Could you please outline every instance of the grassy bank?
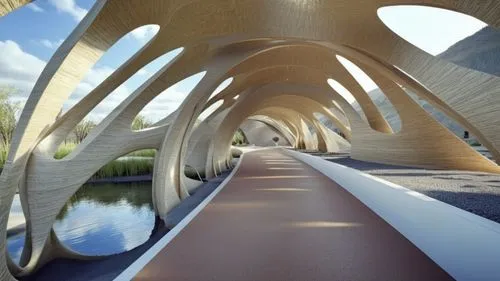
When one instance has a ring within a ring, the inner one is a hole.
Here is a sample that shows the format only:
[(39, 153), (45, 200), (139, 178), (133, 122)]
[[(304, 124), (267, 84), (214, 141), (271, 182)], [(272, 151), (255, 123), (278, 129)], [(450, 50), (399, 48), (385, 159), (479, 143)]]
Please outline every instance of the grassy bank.
[(131, 159), (120, 160), (116, 160), (112, 161), (106, 165), (96, 172), (92, 178), (93, 179), (97, 179), (114, 177), (133, 176), (144, 175), (148, 175), (152, 174), (154, 165), (154, 158), (146, 158), (142, 159), (136, 158), (129, 158)]
[[(99, 179), (115, 177), (134, 176), (148, 175), (152, 174), (154, 165), (154, 158), (156, 154), (156, 149), (145, 149), (133, 152), (126, 155), (122, 158), (112, 161), (104, 166), (93, 175), (90, 179)], [(77, 144), (72, 142), (64, 142), (54, 154), (54, 158), (59, 160), (62, 159), (68, 155), (76, 148)], [(8, 150), (8, 146), (0, 144), (0, 171), (1, 171), (7, 158)], [(185, 171), (187, 176), (195, 179), (199, 179), (197, 171), (187, 166)], [(236, 143), (244, 143), (242, 140)], [(240, 155), (233, 155), (233, 157), (237, 157)]]
[[(92, 179), (97, 179), (115, 177), (129, 176), (148, 175), (152, 173), (154, 164), (154, 158), (156, 150), (152, 149), (147, 149), (145, 150), (136, 151), (127, 155), (132, 157), (128, 158), (115, 160), (102, 167), (98, 172), (92, 176)], [(71, 153), (77, 146), (75, 143), (68, 142), (61, 145), (54, 155), (54, 159), (62, 159)], [(4, 145), (0, 145), (0, 171), (1, 171), (7, 159), (8, 147)], [(145, 158), (135, 158), (133, 157), (143, 157)]]
[[(91, 179), (98, 179), (116, 177), (148, 175), (152, 174), (154, 165), (154, 158), (157, 150), (152, 149), (146, 149), (137, 151), (127, 154), (125, 158), (114, 160), (104, 166), (93, 175)], [(60, 146), (54, 156), (55, 159), (62, 159), (72, 152), (77, 145), (73, 143), (65, 143)], [(145, 157), (143, 158), (136, 158), (138, 157)]]
[[(72, 152), (76, 147), (77, 145), (74, 143), (63, 143), (58, 149), (55, 154), (54, 157), (56, 159), (62, 159)], [(147, 157), (154, 158), (156, 153), (156, 149), (143, 149), (145, 150), (141, 150), (135, 151), (124, 156), (141, 157)]]

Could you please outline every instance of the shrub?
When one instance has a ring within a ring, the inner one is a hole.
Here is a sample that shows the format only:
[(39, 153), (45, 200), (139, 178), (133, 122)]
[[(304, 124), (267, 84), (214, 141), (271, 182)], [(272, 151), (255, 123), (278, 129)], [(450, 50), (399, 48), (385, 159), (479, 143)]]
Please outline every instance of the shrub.
[(57, 159), (62, 159), (72, 152), (75, 148), (76, 148), (77, 144), (70, 142), (66, 142), (68, 143), (63, 143), (58, 149), (54, 155), (54, 158)]

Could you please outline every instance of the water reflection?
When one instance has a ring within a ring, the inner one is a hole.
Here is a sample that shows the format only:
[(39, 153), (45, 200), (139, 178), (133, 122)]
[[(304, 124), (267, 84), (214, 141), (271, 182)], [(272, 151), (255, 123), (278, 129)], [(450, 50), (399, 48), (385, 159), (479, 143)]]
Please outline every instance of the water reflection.
[[(123, 183), (119, 184), (88, 184), (83, 186), (75, 195), (71, 197), (58, 216), (54, 228), (60, 240), (68, 247), (77, 252), (88, 255), (108, 255), (127, 251), (147, 241), (153, 228), (155, 217), (152, 204), (151, 183)], [(8, 238), (8, 249), (13, 259), (18, 261), (24, 244), (24, 233)]]

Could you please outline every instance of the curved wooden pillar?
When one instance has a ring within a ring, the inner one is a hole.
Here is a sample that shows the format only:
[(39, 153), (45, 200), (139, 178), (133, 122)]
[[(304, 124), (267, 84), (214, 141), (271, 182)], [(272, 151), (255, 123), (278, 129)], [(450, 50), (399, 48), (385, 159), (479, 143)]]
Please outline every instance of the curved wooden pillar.
[[(28, 272), (49, 260), (42, 259), (42, 255), (52, 258), (68, 255), (63, 251), (49, 255), (44, 253), (55, 247), (48, 244), (51, 240), (49, 239), (50, 229), (59, 211), (75, 191), (101, 167), (120, 156), (139, 149), (152, 148), (160, 149), (161, 140), (166, 133), (169, 125), (159, 126), (153, 129), (142, 132), (132, 132), (130, 126), (133, 119), (146, 104), (174, 82), (162, 78), (172, 72), (180, 72), (175, 62), (165, 67), (147, 81), (139, 88), (94, 129), (80, 145), (69, 156), (62, 160), (54, 160), (52, 148), (57, 146), (58, 138), (49, 134), (34, 151), (33, 156), (28, 166), (25, 185), (19, 190), (26, 200), (25, 212), (29, 214), (43, 214), (43, 219), (27, 215), (28, 236), (25, 253), (33, 253), (23, 255), (22, 264), (27, 264), (19, 273)], [(89, 110), (84, 103), (80, 103), (75, 106), (77, 110), (69, 111), (64, 115), (70, 123), (81, 116), (81, 111)], [(66, 171), (56, 177), (44, 176), (55, 172)], [(46, 191), (47, 186), (51, 186), (51, 191)], [(50, 209), (43, 209), (43, 206), (50, 206)], [(107, 144), (114, 144), (111, 148)], [(72, 258), (77, 256), (71, 253)], [(57, 134), (57, 129), (52, 132)], [(89, 156), (93, 161), (89, 162)], [(66, 182), (71, 182), (70, 186)]]
[(231, 98), (237, 95), (241, 96), (245, 95), (248, 91), (244, 91), (242, 86), (248, 83), (254, 85), (253, 87), (255, 87), (272, 83), (269, 87), (274, 87), (274, 93), (270, 93), (271, 96), (280, 93), (290, 91), (297, 92), (297, 95), (302, 95), (310, 98), (319, 103), (315, 111), (321, 112), (331, 120), (346, 136), (349, 140), (351, 135), (351, 130), (342, 123), (336, 115), (326, 108), (326, 106), (335, 106), (332, 102), (332, 96), (326, 92), (322, 95), (311, 95), (307, 92), (307, 88), (302, 94), (297, 84), (292, 84), (285, 82), (288, 80), (293, 80), (297, 82), (308, 81), (324, 84), (324, 82), (304, 75), (304, 72), (308, 69), (303, 67), (294, 67), (291, 71), (291, 67), (281, 66), (277, 66), (264, 69), (265, 70), (253, 72), (249, 75), (242, 78), (240, 76), (236, 76), (232, 84), (228, 88), (212, 99), (212, 103), (208, 102), (207, 106), (209, 106), (220, 98), (224, 98), (225, 102), (218, 111), (230, 106), (237, 102)]
[(284, 95), (282, 96), (278, 96), (279, 100), (269, 99), (268, 103), (274, 102), (278, 105), (285, 108), (289, 108), (302, 114), (307, 121), (315, 127), (317, 138), (317, 150), (324, 152), (334, 152), (338, 151), (339, 146), (335, 143), (330, 143), (330, 139), (327, 135), (327, 129), (317, 120), (313, 114), (314, 111), (319, 108), (322, 110), (319, 104), (307, 99), (302, 98), (298, 96), (288, 96)]
[[(499, 90), (500, 82), (500, 77), (495, 76), (459, 66), (430, 55), (414, 46), (393, 33), (373, 14), (367, 12), (359, 17), (366, 21), (373, 22), (370, 32), (379, 38), (387, 38), (387, 40), (378, 40), (373, 44), (368, 44), (359, 38), (350, 37), (346, 43), (347, 47), (342, 51), (361, 53), (380, 63), (385, 65), (385, 71), (407, 82), (410, 89), (453, 118), (479, 139), (481, 143), (488, 148), (496, 161), (500, 163), (500, 120), (496, 117), (500, 100)], [(491, 12), (500, 10), (500, 3), (496, 1), (472, 1), (461, 0), (457, 1), (445, 1), (438, 3), (431, 3), (424, 1), (408, 1), (408, 4), (417, 4), (430, 5), (471, 15), (495, 27), (500, 26), (500, 14)], [(410, 75), (409, 77), (398, 69), (400, 69)], [(365, 37), (366, 41), (374, 38)], [(375, 6), (382, 6), (376, 2)]]
[(293, 123), (289, 122), (285, 116), (278, 114), (274, 114), (274, 112), (269, 112), (259, 111), (253, 116), (249, 117), (249, 119), (254, 119), (269, 122), (272, 127), (277, 123), (276, 128), (281, 134), (285, 136), (288, 142), (292, 145), (295, 143), (296, 139), (298, 133), (296, 128)]
[(286, 146), (290, 146), (294, 143), (294, 139), (290, 142), (290, 137), (284, 132), (284, 128), (279, 123), (272, 119), (268, 117), (264, 119), (264, 116), (252, 116), (251, 118), (247, 118), (239, 127), (245, 134), (250, 144), (254, 144), (262, 146), (272, 146), (276, 145), (271, 138), (275, 137), (279, 137), (278, 145)]
[[(379, 132), (388, 133), (392, 133), (392, 130), (387, 122), (383, 117), (367, 93), (363, 90), (359, 84), (335, 57), (335, 53), (330, 49), (321, 47), (313, 44), (296, 44), (276, 46), (267, 50), (260, 55), (241, 63), (238, 67), (233, 70), (234, 74), (245, 72), (250, 72), (254, 69), (263, 68), (262, 72), (269, 71), (267, 79), (274, 80), (283, 75), (290, 76), (290, 67), (310, 67), (322, 71), (326, 75), (326, 79), (333, 78), (342, 84), (356, 99), (360, 105), (371, 127)], [(319, 77), (307, 74), (303, 77), (286, 77), (291, 81), (307, 79), (315, 79)], [(297, 53), (303, 54), (298, 57)], [(255, 84), (249, 81), (248, 84)], [(271, 73), (273, 71), (278, 73)], [(275, 68), (271, 67), (272, 64)]]
[[(226, 118), (220, 126), (216, 137), (212, 142), (207, 163), (207, 170), (217, 168), (225, 157), (228, 147), (227, 142), (234, 131), (245, 118), (253, 112), (260, 113), (257, 111), (259, 107), (263, 108), (275, 106), (280, 106), (280, 102), (282, 102), (290, 97), (281, 100), (270, 93), (276, 93), (272, 87), (269, 87), (266, 91), (259, 89), (258, 95), (264, 98), (262, 99), (256, 99), (255, 93), (249, 92), (239, 98), (238, 101)], [(293, 121), (300, 129), (298, 130), (307, 133), (309, 130), (306, 125), (304, 129), (305, 124), (300, 118)], [(290, 115), (288, 119), (298, 118), (298, 116)], [(279, 110), (282, 114), (288, 110), (283, 109)], [(299, 135), (298, 139), (300, 143), (300, 139), (305, 137)], [(312, 148), (310, 146), (306, 148)], [(308, 100), (303, 98), (301, 99)]]
[(295, 137), (290, 129), (283, 121), (279, 121), (269, 116), (260, 116), (256, 115), (258, 116), (253, 116), (247, 119), (252, 120), (257, 120), (264, 123), (270, 127), (274, 128), (277, 131), (283, 136), (286, 142), (291, 146), (294, 142)]
[[(397, 111), (401, 120), (401, 131), (389, 138), (369, 132), (362, 133), (357, 139), (357, 143), (353, 146), (352, 157), (357, 159), (375, 162), (391, 162), (406, 165), (413, 165), (425, 167), (437, 166), (449, 169), (469, 169), (500, 173), (500, 167), (482, 155), (478, 155), (477, 151), (464, 142), (434, 119), (419, 105), (397, 84), (367, 65), (355, 59), (350, 58), (369, 75), (385, 94)], [(391, 155), (393, 150), (400, 151), (400, 160), (395, 160)], [(457, 151), (467, 159), (467, 163), (457, 160)], [(414, 162), (413, 157), (419, 159), (418, 163)]]
[[(352, 142), (353, 156), (370, 161), (435, 168), (447, 168), (499, 172), (497, 166), (466, 146), (413, 103), (397, 84), (408, 88), (456, 120), (474, 135), (488, 148), (496, 160), (500, 162), (500, 77), (461, 67), (429, 55), (395, 35), (377, 17), (377, 9), (383, 6), (401, 4), (430, 5), (469, 14), (495, 27), (500, 27), (500, 2), (492, 0), (375, 0), (362, 2), (333, 0), (328, 1), (248, 0), (233, 1), (205, 0), (201, 6), (199, 1), (167, 0), (103, 0), (97, 2), (84, 19), (59, 48), (40, 76), (25, 106), (16, 129), (7, 161), (0, 178), (0, 280), (13, 280), (12, 274), (19, 276), (28, 274), (48, 260), (60, 256), (77, 257), (61, 245), (51, 230), (55, 214), (82, 182), (107, 161), (135, 149), (159, 148), (154, 175), (154, 202), (157, 213), (164, 217), (169, 209), (187, 196), (188, 184), (183, 176), (193, 125), (215, 87), (226, 78), (235, 77), (233, 84), (218, 95), (227, 101), (214, 117), (227, 110), (227, 117), (217, 121), (218, 143), (211, 142), (206, 151), (206, 168), (228, 167), (228, 142), (241, 120), (267, 108), (269, 117), (279, 119), (294, 132), (297, 142), (303, 141), (305, 130), (300, 120), (317, 111), (311, 108), (295, 111), (296, 106), (279, 107), (280, 96), (299, 96), (314, 101), (327, 108), (338, 106), (340, 112), (325, 111), (327, 115)], [(178, 47), (185, 47), (182, 55), (151, 78), (110, 114), (71, 155), (59, 162), (50, 158), (58, 145), (77, 123), (113, 90), (146, 64), (161, 55)], [(159, 24), (160, 30), (153, 39), (73, 108), (56, 121), (63, 104), (85, 74), (112, 45), (129, 32), (145, 24)], [(206, 75), (177, 111), (150, 130), (135, 132), (130, 131), (130, 122), (144, 105), (162, 91), (176, 82), (201, 71), (207, 71)], [(337, 60), (336, 53), (348, 57), (364, 69), (379, 85), (397, 109), (403, 123), (402, 131), (394, 134), (370, 98)], [(21, 268), (5, 258), (5, 240), (8, 215), (14, 194), (18, 186), (27, 220), (28, 239)], [(351, 92), (362, 108), (368, 122), (364, 121), (348, 102), (326, 84), (328, 78), (335, 79)], [(28, 2), (24, 0), (0, 0), (0, 17)], [(319, 135), (328, 147), (328, 135), (318, 123)], [(421, 136), (439, 138), (440, 143), (425, 141)], [(342, 116), (349, 118), (349, 127), (338, 118)], [(76, 174), (75, 178), (67, 178), (63, 174)], [(235, 102), (232, 98), (237, 95), (243, 96)]]
[(25, 5), (33, 1), (29, 0), (2, 0), (4, 1), (0, 1), (0, 17), (5, 15), (12, 11)]
[(293, 137), (293, 142), (290, 143), (293, 144), (293, 147), (298, 148), (298, 142), (301, 134), (297, 124), (295, 124), (293, 120), (290, 120), (290, 118), (287, 113), (282, 112), (278, 112), (275, 110), (271, 110), (267, 108), (264, 108), (254, 113), (257, 115), (262, 115), (267, 116), (274, 119), (279, 120), (284, 123), (286, 127), (288, 127)]
[[(451, 155), (454, 160), (448, 160), (450, 156), (450, 152), (442, 152), (438, 150), (432, 152), (436, 158), (443, 158), (442, 162), (436, 162), (432, 163), (432, 167), (439, 167), (439, 165), (443, 165), (443, 167), (451, 167), (446, 165), (450, 165), (450, 162), (454, 162), (455, 168), (460, 169), (465, 169), (494, 171), (498, 168), (493, 163), (486, 161), (485, 163), (483, 157), (475, 152), (465, 151), (467, 152), (457, 152)], [(346, 104), (345, 100), (338, 98), (337, 102), (342, 105), (344, 110), (349, 117), (353, 130), (365, 130), (362, 128), (368, 128), (354, 111), (350, 105)], [(397, 144), (397, 139), (394, 135), (386, 134), (384, 136), (371, 131), (372, 135), (382, 136), (385, 140), (389, 141), (386, 146), (392, 145), (400, 147), (402, 145), (408, 145), (408, 150), (417, 151), (425, 150), (424, 147), (416, 147), (411, 143), (406, 144), (402, 143)], [(397, 154), (391, 153), (390, 159), (386, 158), (385, 163), (399, 163), (405, 165), (410, 165), (406, 162), (408, 159), (404, 157), (404, 150), (400, 150), (401, 156), (405, 160), (396, 158)], [(472, 163), (457, 161), (462, 153), (466, 153), (468, 158), (474, 158), (478, 161), (484, 163), (484, 165), (477, 166)], [(423, 165), (431, 168), (431, 163), (426, 163), (422, 164), (419, 158), (410, 159), (412, 165)]]

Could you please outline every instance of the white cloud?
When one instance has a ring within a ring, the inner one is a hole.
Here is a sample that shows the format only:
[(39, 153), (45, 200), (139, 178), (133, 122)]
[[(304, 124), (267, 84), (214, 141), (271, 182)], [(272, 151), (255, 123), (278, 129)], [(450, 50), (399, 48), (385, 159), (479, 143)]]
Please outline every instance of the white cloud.
[(38, 42), (42, 45), (50, 49), (57, 49), (64, 41), (65, 40), (61, 39), (55, 41), (51, 41), (47, 39), (42, 39)]
[[(115, 71), (115, 69), (107, 66), (96, 66), (90, 70), (72, 94), (64, 106), (64, 110), (68, 109), (79, 101), (99, 85), (110, 75)], [(122, 101), (129, 96), (131, 92), (126, 85), (121, 85), (114, 91), (107, 96), (90, 114), (89, 118), (96, 120), (101, 120), (115, 108)]]
[(0, 86), (11, 86), (17, 89), (16, 98), (25, 98), (28, 96), (36, 81), (46, 64), (46, 62), (28, 53), (24, 52), (16, 42), (8, 40), (6, 41), (0, 41), (0, 52), (3, 56), (0, 56)]
[(135, 39), (139, 41), (139, 43), (144, 44), (150, 40), (159, 30), (159, 26), (157, 25), (147, 25), (137, 28), (130, 32), (130, 36)]
[(174, 85), (161, 93), (148, 104), (144, 108), (140, 113), (142, 115), (155, 122), (160, 120), (164, 118), (177, 109), (187, 96), (190, 92), (181, 91)]
[(41, 7), (34, 3), (30, 3), (26, 6), (30, 9), (35, 12), (44, 12), (44, 8), (43, 10)]
[[(31, 92), (33, 87), (45, 66), (46, 62), (26, 52), (14, 41), (6, 40), (8, 41), (0, 41), (0, 52), (3, 56), (0, 56), (0, 87), (6, 86), (15, 88), (16, 91), (12, 99), (19, 102), (24, 103)], [(111, 74), (115, 69), (105, 66), (100, 67), (98, 66), (91, 69), (84, 79), (77, 87), (64, 107), (66, 109), (73, 105), (86, 95)], [(131, 93), (126, 86), (122, 85), (115, 90), (96, 110), (96, 114), (100, 113), (100, 117), (104, 116), (122, 100)]]
[[(12, 99), (24, 103), (45, 66), (46, 62), (24, 51), (16, 42), (7, 40), (8, 41), (0, 41), (0, 77), (0, 87), (5, 86), (11, 86), (18, 90)], [(160, 94), (155, 100), (145, 107), (141, 114), (154, 121), (160, 120), (178, 108), (189, 92), (191, 87), (180, 84), (172, 87)], [(84, 97), (116, 70), (107, 66), (103, 66), (95, 65), (87, 74), (71, 95), (68, 100), (64, 105), (64, 110), (68, 109)], [(97, 121), (101, 120), (105, 117), (125, 99), (131, 94), (133, 90), (128, 82), (120, 86), (101, 102), (90, 114), (89, 118)], [(135, 74), (142, 80), (147, 80), (152, 72), (144, 69)]]
[(49, 0), (49, 3), (53, 5), (57, 10), (58, 11), (63, 13), (67, 13), (73, 17), (76, 21), (80, 22), (87, 13), (89, 11), (83, 8), (82, 8), (75, 3), (75, 0)]

